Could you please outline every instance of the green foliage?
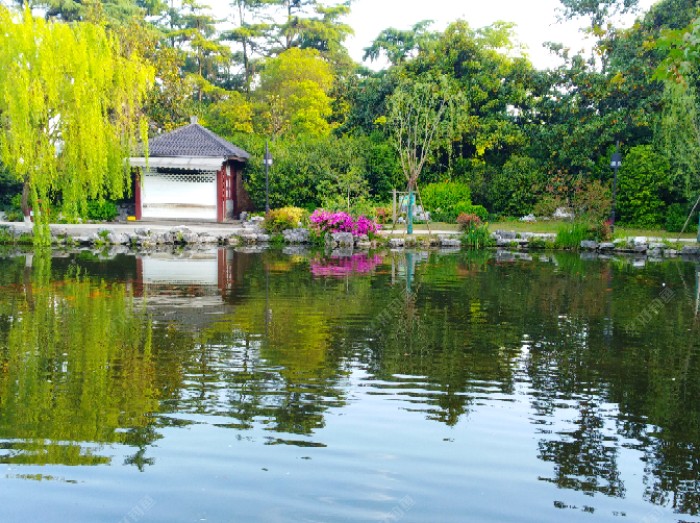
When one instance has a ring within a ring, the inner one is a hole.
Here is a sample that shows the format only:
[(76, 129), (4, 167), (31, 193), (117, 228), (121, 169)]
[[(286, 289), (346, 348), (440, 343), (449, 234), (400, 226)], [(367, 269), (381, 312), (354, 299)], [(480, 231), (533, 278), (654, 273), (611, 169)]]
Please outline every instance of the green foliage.
[(669, 176), (669, 165), (668, 160), (651, 146), (638, 146), (631, 149), (625, 157), (619, 173), (619, 206), (620, 220), (626, 224), (642, 227), (655, 227), (661, 225), (664, 213), (665, 205), (662, 196), (668, 188)]
[(593, 223), (602, 223), (610, 217), (612, 205), (612, 198), (610, 188), (604, 185), (598, 180), (594, 180), (577, 188), (572, 199), (572, 208), (577, 219), (581, 219)]
[(698, 114), (696, 96), (692, 87), (684, 83), (667, 82), (662, 100), (663, 108), (656, 131), (655, 144), (657, 148), (668, 160), (670, 168), (669, 184), (674, 198), (685, 201), (690, 199), (697, 193), (700, 186), (700, 179), (698, 175), (698, 167), (700, 163), (700, 132), (698, 128)]
[(462, 232), (461, 241), (464, 246), (470, 249), (479, 249), (493, 244), (493, 239), (487, 225), (483, 223), (479, 217), (474, 214), (462, 213), (456, 218)]
[(114, 202), (107, 200), (92, 200), (87, 203), (86, 212), (86, 216), (89, 220), (102, 221), (113, 221), (118, 215), (118, 210), (116, 205)]
[(453, 182), (444, 182), (426, 185), (421, 191), (421, 197), (426, 211), (430, 212), (432, 221), (441, 222), (454, 223), (460, 214), (474, 214), (483, 220), (487, 218), (488, 214), (485, 208), (479, 205), (473, 205), (471, 202), (471, 192), (468, 184)]
[(562, 225), (557, 232), (555, 243), (558, 248), (571, 249), (576, 250), (580, 248), (581, 241), (595, 239), (588, 223), (577, 221), (571, 223)]
[(550, 194), (543, 194), (533, 207), (533, 213), (538, 217), (551, 217), (558, 208), (562, 207), (566, 207), (566, 201), (558, 196)]
[(53, 197), (60, 195), (66, 217), (77, 217), (79, 208), (89, 199), (120, 197), (129, 190), (131, 178), (124, 161), (138, 137), (147, 142), (146, 123), (140, 116), (139, 109), (153, 80), (153, 69), (136, 53), (129, 53), (101, 26), (85, 23), (50, 23), (32, 16), (28, 8), (18, 21), (12, 12), (0, 5), (0, 71), (0, 112), (2, 119), (0, 130), (0, 160), (18, 180), (29, 185), (36, 226), (35, 238), (38, 243), (48, 243), (48, 208)]
[(0, 210), (6, 209), (11, 206), (11, 199), (22, 192), (22, 186), (13, 175), (12, 175), (0, 164)]
[(537, 201), (538, 189), (543, 185), (544, 176), (537, 161), (533, 158), (514, 155), (508, 159), (501, 170), (492, 178), (490, 188), (490, 200), (494, 212), (512, 216), (522, 216), (531, 213)]
[(269, 234), (278, 234), (287, 229), (296, 229), (308, 219), (309, 213), (304, 209), (296, 207), (283, 207), (283, 208), (272, 210), (265, 216), (265, 220), (262, 225)]
[(463, 115), (462, 108), (466, 105), (462, 93), (449, 76), (441, 74), (434, 77), (428, 76), (402, 79), (388, 102), (388, 122), (399, 158), (402, 170), (410, 188), (414, 188), (427, 161), (440, 146), (457, 138)]
[[(297, 206), (312, 210), (330, 201), (335, 202), (340, 206), (342, 201), (346, 211), (349, 197), (351, 207), (368, 196), (368, 189), (363, 175), (366, 171), (366, 161), (362, 153), (362, 140), (349, 137), (322, 137), (302, 136), (296, 137), (281, 137), (268, 145), (274, 162), (269, 171), (270, 201), (271, 207)], [(265, 141), (255, 136), (238, 136), (235, 141), (252, 154), (245, 173), (247, 189), (258, 209), (265, 208), (265, 173), (262, 161)]]
[(332, 112), (330, 92), (334, 79), (333, 72), (329, 64), (323, 60), (318, 51), (311, 49), (301, 49), (293, 48), (266, 62), (260, 81), (260, 87), (256, 90), (261, 126), (264, 131), (274, 136), (279, 136), (288, 132), (294, 135), (327, 136), (330, 132), (331, 126), (328, 120)]
[(688, 219), (692, 208), (691, 204), (685, 204), (675, 203), (668, 206), (666, 213), (664, 225), (665, 230), (669, 232), (681, 232), (684, 225), (688, 220), (687, 231), (692, 231), (697, 227), (698, 221), (698, 212), (697, 210), (691, 215), (689, 220)]

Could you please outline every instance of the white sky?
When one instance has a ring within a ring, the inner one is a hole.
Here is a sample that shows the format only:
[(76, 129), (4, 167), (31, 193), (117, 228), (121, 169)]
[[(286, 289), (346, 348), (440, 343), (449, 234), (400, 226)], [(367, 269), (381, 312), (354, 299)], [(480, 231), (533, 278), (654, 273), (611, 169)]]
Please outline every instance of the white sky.
[[(346, 22), (355, 30), (355, 35), (347, 40), (346, 44), (352, 57), (361, 63), (364, 48), (369, 46), (382, 30), (387, 28), (408, 29), (419, 21), (427, 19), (434, 20), (433, 30), (442, 30), (451, 22), (461, 18), (467, 21), (474, 28), (483, 27), (499, 20), (517, 23), (516, 32), (519, 42), (528, 48), (527, 53), (536, 68), (544, 68), (556, 65), (556, 61), (542, 45), (546, 41), (560, 42), (576, 51), (584, 46), (583, 38), (578, 28), (583, 24), (569, 23), (558, 23), (558, 11), (562, 4), (557, 0), (354, 0), (351, 6), (352, 11)], [(640, 0), (640, 6), (645, 12), (657, 0)], [(634, 21), (634, 17), (629, 17), (621, 23), (628, 27)]]

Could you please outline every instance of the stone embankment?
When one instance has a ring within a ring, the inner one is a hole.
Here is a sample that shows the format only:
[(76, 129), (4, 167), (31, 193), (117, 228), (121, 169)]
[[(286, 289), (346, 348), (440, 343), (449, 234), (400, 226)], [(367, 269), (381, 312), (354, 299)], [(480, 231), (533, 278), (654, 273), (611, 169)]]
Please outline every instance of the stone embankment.
[[(300, 245), (311, 244), (314, 240), (310, 231), (303, 228), (284, 230), (280, 236), (272, 237), (261, 227), (261, 220), (255, 218), (249, 221), (232, 224), (202, 224), (180, 225), (165, 223), (131, 223), (64, 225), (50, 225), (52, 243), (57, 246), (125, 246), (146, 249), (170, 245), (174, 246), (185, 245), (190, 247), (220, 245), (266, 245), (273, 241), (281, 241), (288, 245)], [(388, 242), (391, 247), (398, 248), (418, 246), (459, 247), (461, 242), (454, 236), (458, 233), (453, 232), (433, 236), (419, 235), (419, 238), (386, 238), (382, 236), (372, 239), (365, 235), (357, 237), (349, 233), (334, 233), (326, 236), (326, 246), (330, 249), (369, 249)], [(32, 224), (16, 223), (0, 223), (0, 229), (4, 229), (11, 240), (25, 239), (24, 243), (31, 243)]]
[[(285, 230), (282, 234), (272, 238), (262, 227), (261, 218), (255, 218), (249, 221), (227, 224), (203, 223), (180, 225), (166, 222), (154, 223), (132, 223), (57, 225), (50, 225), (53, 244), (57, 246), (87, 246), (91, 247), (116, 246), (144, 249), (171, 246), (205, 247), (217, 245), (250, 246), (266, 246), (273, 241), (292, 246), (299, 246), (313, 243), (314, 239), (310, 231), (303, 228)], [(356, 237), (349, 233), (335, 233), (325, 236), (326, 248), (333, 250), (371, 249), (382, 245), (391, 249), (424, 248), (459, 249), (461, 244), (457, 231), (435, 231), (432, 235), (420, 230), (413, 236), (399, 235), (390, 231), (382, 231), (379, 236), (372, 239), (366, 236)], [(694, 242), (684, 239), (685, 246), (652, 238), (638, 237), (606, 242), (582, 241), (578, 250), (602, 255), (618, 253), (622, 254), (643, 255), (653, 258), (671, 257), (681, 255), (688, 257), (700, 257), (700, 247)], [(497, 249), (521, 251), (557, 248), (555, 234), (520, 233), (498, 230), (491, 234)], [(0, 223), (0, 240), (9, 243), (31, 243), (32, 225), (21, 223)]]

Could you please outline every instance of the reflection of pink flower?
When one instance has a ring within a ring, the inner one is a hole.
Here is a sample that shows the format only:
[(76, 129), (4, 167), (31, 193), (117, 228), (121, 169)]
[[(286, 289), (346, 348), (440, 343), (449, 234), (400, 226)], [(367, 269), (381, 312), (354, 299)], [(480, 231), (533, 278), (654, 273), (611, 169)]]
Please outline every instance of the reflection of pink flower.
[(362, 253), (344, 257), (334, 256), (318, 260), (311, 260), (310, 265), (311, 271), (314, 276), (321, 277), (342, 277), (351, 274), (367, 274), (374, 270), (376, 266), (382, 262), (382, 257), (377, 255), (371, 256), (365, 253)]
[(353, 220), (352, 216), (344, 212), (331, 212), (320, 209), (316, 209), (312, 214), (309, 219), (312, 225), (320, 232), (328, 232), (332, 233), (341, 232), (349, 232), (356, 236), (366, 235), (372, 233), (376, 233), (380, 228), (379, 224), (364, 216), (360, 216), (357, 220)]

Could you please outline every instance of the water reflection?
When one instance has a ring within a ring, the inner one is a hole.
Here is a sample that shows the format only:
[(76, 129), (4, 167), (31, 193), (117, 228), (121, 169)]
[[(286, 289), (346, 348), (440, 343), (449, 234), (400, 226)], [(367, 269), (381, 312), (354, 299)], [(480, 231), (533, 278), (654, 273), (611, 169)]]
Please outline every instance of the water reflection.
[[(533, 470), (527, 490), (537, 483), (626, 503), (647, 503), (689, 516), (699, 514), (700, 440), (700, 373), (693, 265), (670, 262), (639, 269), (627, 263), (562, 256), (533, 260), (464, 254), (391, 253), (382, 257), (324, 258), (315, 255), (215, 250), (209, 252), (118, 256), (108, 260), (82, 253), (52, 259), (48, 254), (0, 259), (0, 462), (15, 465), (114, 465), (112, 447), (128, 448), (122, 463), (143, 470), (158, 468), (155, 446), (173, 432), (205, 423), (253, 441), (261, 431), (263, 448), (334, 449), (351, 443), (328, 430), (331, 420), (377, 401), (394, 403), (413, 423), (405, 429), (422, 435), (446, 427), (459, 439), (479, 427), (485, 412), (514, 408), (534, 445), (520, 460)], [(673, 298), (633, 332), (624, 329), (664, 288), (676, 289)], [(570, 507), (556, 498), (555, 508)], [(318, 278), (342, 273), (343, 278)]]

